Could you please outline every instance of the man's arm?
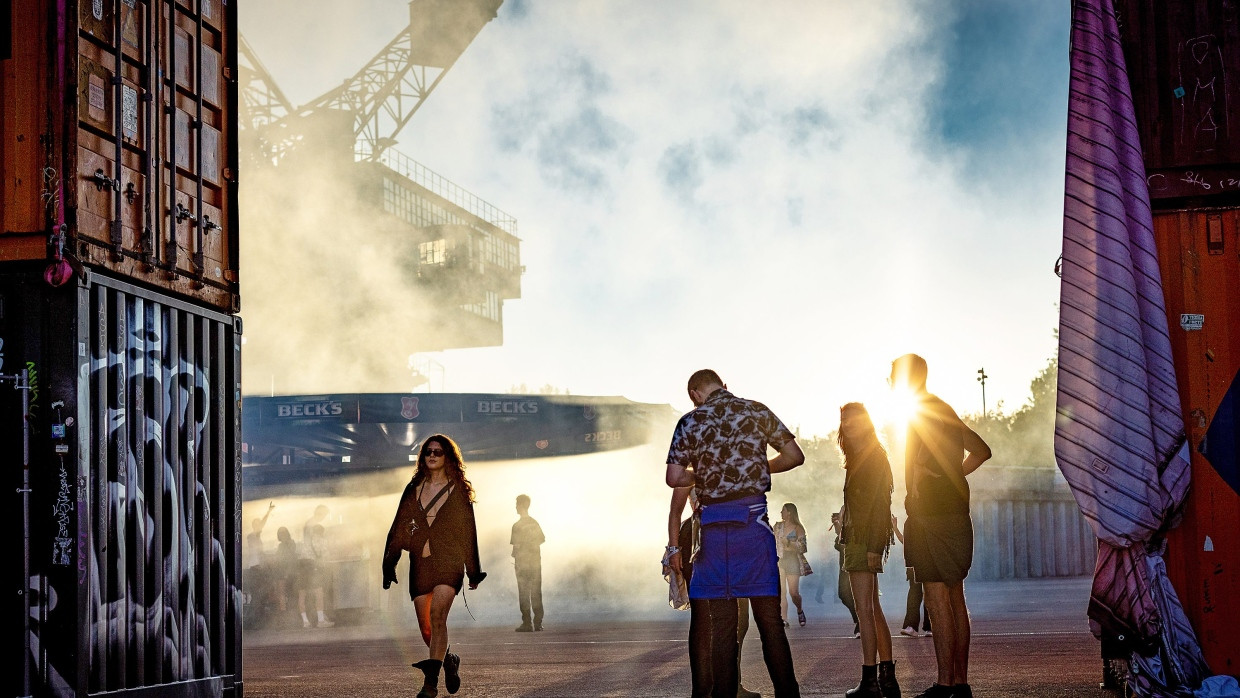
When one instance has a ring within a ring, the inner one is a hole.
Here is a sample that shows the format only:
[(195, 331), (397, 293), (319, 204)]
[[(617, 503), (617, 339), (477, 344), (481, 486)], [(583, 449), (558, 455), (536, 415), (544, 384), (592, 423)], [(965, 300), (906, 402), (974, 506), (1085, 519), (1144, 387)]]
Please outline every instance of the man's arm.
[(769, 460), (769, 469), (771, 473), (785, 472), (797, 467), (804, 463), (805, 459), (804, 453), (795, 439), (791, 439), (777, 449), (779, 452), (777, 456)]
[[(678, 547), (680, 527), (681, 529), (683, 511), (688, 500), (691, 488), (686, 486), (673, 489), (670, 505), (668, 524), (668, 548)], [(683, 551), (679, 551), (669, 556), (668, 565), (678, 573), (682, 571), (681, 563), (683, 558)]]
[(986, 443), (975, 431), (965, 426), (963, 436), (964, 446), (968, 454), (963, 462), (963, 472), (966, 476), (973, 472), (992, 456), (992, 451)]
[(695, 484), (694, 472), (690, 469), (673, 462), (666, 463), (666, 470), (665, 481), (668, 486), (674, 488), (687, 487)]

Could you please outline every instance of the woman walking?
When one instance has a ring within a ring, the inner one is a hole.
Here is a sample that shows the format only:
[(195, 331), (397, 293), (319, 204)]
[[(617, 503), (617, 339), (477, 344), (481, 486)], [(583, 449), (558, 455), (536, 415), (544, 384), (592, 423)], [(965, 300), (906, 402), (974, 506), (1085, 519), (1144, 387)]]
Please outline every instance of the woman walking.
[(844, 546), (844, 567), (850, 578), (861, 634), (862, 656), (862, 678), (860, 684), (845, 693), (851, 698), (897, 698), (902, 694), (895, 676), (891, 636), (880, 602), (877, 579), (893, 540), (890, 508), (893, 485), (891, 467), (885, 450), (880, 443), (868, 411), (861, 403), (848, 403), (842, 407), (838, 443), (844, 458), (845, 476), (843, 525), (841, 538)]
[(410, 552), (408, 580), (423, 640), (428, 645), (429, 657), (412, 665), (424, 673), (424, 683), (417, 698), (435, 698), (438, 694), (438, 679), (442, 667), (448, 692), (456, 693), (460, 686), (459, 667), (461, 657), (449, 651), (446, 620), (454, 598), (462, 589), (464, 576), (468, 574), (470, 590), (476, 589), (487, 574), (481, 571), (473, 506), (474, 496), (472, 485), (466, 477), (460, 450), (447, 435), (437, 434), (427, 438), (422, 445), (411, 481), (405, 488), (387, 538), (383, 560), (383, 586), (385, 590), (397, 582), (396, 567), (404, 550)]
[(804, 554), (807, 550), (806, 529), (801, 523), (796, 505), (788, 501), (781, 510), (781, 520), (772, 527), (776, 537), (779, 554), (779, 566), (781, 581), (781, 613), (786, 628), (790, 625), (787, 619), (788, 601), (789, 596), (796, 608), (799, 625), (803, 627), (807, 622), (802, 603), (802, 596), (799, 590), (800, 579), (809, 564), (804, 561)]

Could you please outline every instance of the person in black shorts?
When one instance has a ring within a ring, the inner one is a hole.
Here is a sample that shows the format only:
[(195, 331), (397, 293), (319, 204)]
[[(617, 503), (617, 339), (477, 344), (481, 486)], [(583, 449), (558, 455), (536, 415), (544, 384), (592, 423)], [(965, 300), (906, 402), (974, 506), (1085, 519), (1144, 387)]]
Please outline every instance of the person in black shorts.
[(905, 454), (906, 501), (905, 548), (906, 565), (914, 569), (915, 580), (923, 584), (927, 611), (932, 625), (937, 667), (937, 681), (917, 698), (972, 698), (967, 676), (971, 628), (962, 585), (971, 565), (973, 552), (973, 530), (969, 510), (969, 486), (965, 478), (992, 456), (991, 449), (979, 435), (968, 427), (948, 404), (926, 390), (928, 371), (925, 359), (912, 353), (894, 359), (889, 380), (893, 388), (909, 390), (917, 405), (908, 427)]
[(895, 673), (891, 637), (881, 602), (877, 575), (881, 573), (893, 540), (891, 506), (893, 479), (890, 463), (867, 410), (863, 404), (854, 402), (841, 406), (838, 442), (845, 469), (843, 522), (841, 540), (844, 545), (844, 571), (848, 574), (860, 623), (862, 654), (862, 677), (859, 685), (845, 693), (847, 698), (900, 698), (901, 692)]
[(438, 694), (438, 680), (441, 668), (445, 674), (445, 684), (449, 693), (456, 693), (460, 685), (459, 669), (460, 656), (449, 651), (446, 620), (454, 598), (462, 589), (464, 577), (468, 574), (470, 590), (475, 589), (487, 575), (481, 570), (473, 505), (474, 495), (472, 485), (465, 476), (462, 456), (456, 444), (448, 436), (437, 434), (426, 439), (422, 444), (412, 480), (405, 488), (386, 541), (382, 566), (384, 590), (397, 581), (396, 567), (404, 551), (409, 551), (410, 596), (414, 603), (423, 640), (428, 645), (429, 657), (413, 665), (424, 673), (425, 681), (416, 698), (435, 698)]

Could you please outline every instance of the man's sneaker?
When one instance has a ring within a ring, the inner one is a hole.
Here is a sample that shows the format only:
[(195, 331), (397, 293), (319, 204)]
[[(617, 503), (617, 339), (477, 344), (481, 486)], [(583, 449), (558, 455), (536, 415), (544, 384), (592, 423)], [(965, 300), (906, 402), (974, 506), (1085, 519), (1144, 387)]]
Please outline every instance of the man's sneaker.
[(952, 698), (972, 698), (972, 693), (970, 685), (966, 683), (967, 684), (956, 684), (952, 686)]
[(926, 630), (922, 632), (922, 636), (929, 637), (933, 635), (933, 634), (931, 630)]
[(524, 623), (516, 628), (516, 632), (533, 632), (534, 628), (528, 623)]
[(918, 633), (913, 627), (909, 626), (904, 628), (900, 631), (900, 634), (909, 637), (913, 638), (920, 637)]
[(459, 668), (460, 664), (460, 659), (459, 655), (449, 652), (447, 652), (443, 661), (443, 667), (445, 675), (445, 684), (449, 694), (455, 694), (460, 686)]
[(737, 693), (737, 698), (762, 698), (761, 694), (750, 690), (741, 685), (739, 685)]
[(538, 624), (534, 626), (534, 631), (542, 631), (544, 627), (540, 624)]

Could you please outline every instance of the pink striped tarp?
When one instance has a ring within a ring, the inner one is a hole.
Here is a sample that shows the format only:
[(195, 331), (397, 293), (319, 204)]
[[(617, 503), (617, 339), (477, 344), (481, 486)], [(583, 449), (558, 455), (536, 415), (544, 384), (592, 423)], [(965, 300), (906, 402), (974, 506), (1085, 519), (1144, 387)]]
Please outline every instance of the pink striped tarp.
[(1073, 0), (1057, 393), (1056, 460), (1101, 545), (1088, 612), (1095, 633), (1134, 648), (1130, 686), (1140, 695), (1189, 695), (1208, 673), (1196, 637), (1166, 576), (1161, 555), (1163, 533), (1173, 526), (1188, 489), (1190, 472), (1139, 135), (1112, 0)]

